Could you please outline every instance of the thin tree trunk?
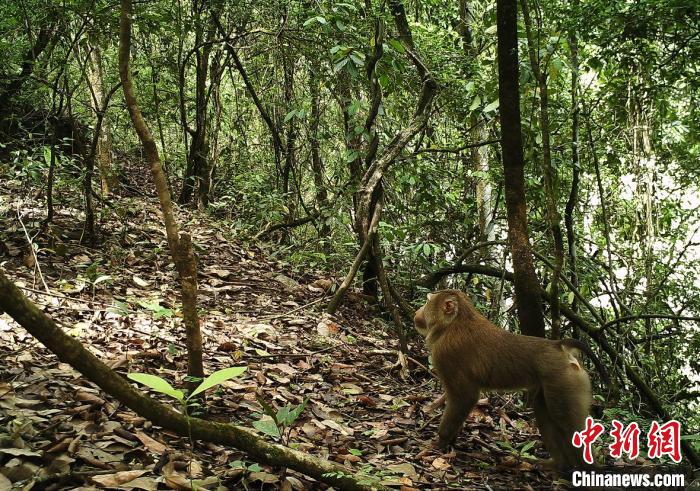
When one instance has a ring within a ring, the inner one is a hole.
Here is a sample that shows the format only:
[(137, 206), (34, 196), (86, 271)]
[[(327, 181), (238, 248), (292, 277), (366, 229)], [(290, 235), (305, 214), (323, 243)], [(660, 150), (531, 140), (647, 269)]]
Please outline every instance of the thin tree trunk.
[[(296, 149), (295, 149), (297, 134), (296, 118), (292, 117), (287, 120), (285, 129), (286, 139), (285, 159), (282, 171), (282, 189), (287, 205), (287, 221), (292, 221), (296, 212), (296, 206), (294, 193), (290, 190), (290, 179), (296, 171)], [(294, 94), (294, 61), (288, 53), (283, 52), (281, 56), (282, 59), (284, 95), (284, 103), (287, 111), (291, 110), (293, 106)], [(290, 48), (282, 46), (282, 51), (287, 50)]]
[[(365, 150), (363, 170), (370, 168), (377, 154), (379, 143), (379, 135), (375, 125), (383, 97), (383, 93), (376, 70), (378, 64), (383, 55), (383, 50), (385, 35), (384, 21), (380, 18), (375, 18), (373, 52), (367, 61), (366, 73), (370, 87), (370, 107), (364, 125), (364, 133), (369, 136), (369, 142)], [(379, 258), (375, 255), (376, 247), (369, 248), (366, 262), (362, 271), (362, 288), (364, 294), (377, 298), (381, 286), (378, 281), (379, 269), (380, 269)], [(366, 215), (362, 213), (356, 213), (356, 221), (355, 227), (361, 240), (365, 237), (364, 220), (374, 215), (375, 208), (383, 196), (381, 181), (374, 190), (371, 199)], [(390, 298), (387, 298), (387, 307), (391, 306)], [(361, 193), (363, 188), (359, 188), (356, 192)]]
[(378, 225), (381, 212), (381, 202), (376, 207), (365, 238), (362, 245), (342, 283), (336, 291), (329, 304), (326, 310), (327, 313), (334, 314), (339, 306), (346, 292), (349, 288), (358, 271), (360, 266), (369, 252), (377, 232)]
[[(580, 111), (578, 98), (579, 94), (579, 75), (578, 44), (576, 32), (572, 30), (569, 39), (571, 54), (572, 73), (571, 78), (572, 128), (571, 142), (572, 176), (571, 188), (565, 210), (565, 222), (567, 237), (570, 280), (576, 289), (580, 288), (577, 270), (577, 243), (575, 230), (574, 215), (577, 210), (578, 200), (578, 192), (580, 176), (579, 122)], [(570, 307), (575, 313), (578, 309), (578, 300), (575, 296)], [(578, 327), (574, 325), (574, 337), (577, 337)], [(578, 0), (573, 3), (578, 8)]]
[(90, 74), (89, 79), (92, 89), (92, 102), (95, 113), (103, 112), (103, 119), (101, 123), (101, 130), (98, 134), (98, 141), (95, 158), (100, 174), (101, 189), (103, 194), (108, 195), (112, 189), (116, 188), (116, 175), (113, 170), (112, 153), (112, 143), (110, 122), (106, 112), (108, 102), (106, 98), (104, 86), (104, 73), (101, 50), (97, 37), (95, 33), (90, 33), (89, 37), (90, 47)]
[[(155, 54), (152, 43), (149, 42), (149, 53), (148, 60), (151, 70), (151, 79), (156, 118), (162, 155), (162, 164), (167, 179), (167, 173), (168, 167), (165, 141), (160, 103), (160, 98), (158, 90), (158, 71), (155, 66), (154, 60)], [(148, 40), (148, 36), (146, 36), (146, 40)]]
[[(154, 139), (143, 117), (136, 98), (129, 68), (132, 8), (131, 0), (122, 0), (121, 5), (119, 49), (119, 71), (126, 103), (134, 127), (142, 144), (146, 158), (151, 170), (164, 218), (167, 239), (171, 255), (179, 275), (183, 299), (183, 316), (185, 324), (188, 355), (188, 376), (198, 380), (204, 377), (202, 359), (202, 341), (196, 304), (197, 288), (196, 267), (190, 239), (187, 234), (180, 234), (178, 225), (174, 215), (171, 196)], [(198, 385), (193, 381), (190, 387)]]
[(221, 65), (223, 51), (217, 51), (216, 55), (213, 57), (210, 70), (210, 96), (212, 101), (214, 121), (209, 123), (211, 127), (209, 130), (211, 145), (210, 146), (209, 163), (206, 175), (202, 176), (200, 195), (201, 204), (205, 206), (208, 204), (213, 185), (217, 165), (221, 152), (220, 135), (223, 107), (221, 99), (221, 80), (224, 69)]
[(0, 82), (0, 114), (10, 108), (10, 101), (20, 90), (24, 82), (29, 78), (33, 71), (37, 59), (41, 53), (45, 50), (56, 34), (56, 29), (54, 24), (42, 26), (37, 34), (35, 44), (28, 50), (24, 56), (20, 73), (16, 76), (9, 76), (6, 81)]
[[(191, 133), (191, 138), (182, 190), (178, 200), (179, 204), (187, 204), (192, 200), (193, 194), (197, 192), (197, 198), (205, 207), (208, 202), (208, 196), (201, 196), (202, 186), (202, 179), (209, 174), (209, 155), (207, 113), (208, 106), (207, 85), (211, 47), (210, 40), (214, 31), (208, 29), (205, 34), (205, 21), (202, 17), (202, 12), (205, 7), (199, 0), (193, 0), (193, 5), (195, 29), (194, 49), (195, 61), (195, 126)], [(186, 69), (187, 57), (181, 68), (181, 76)], [(203, 185), (207, 194), (209, 185)], [(180, 83), (184, 83), (182, 75)]]
[[(235, 66), (243, 81), (247, 91), (251, 98), (260, 115), (270, 132), (275, 161), (276, 169), (281, 172), (282, 166), (282, 157), (284, 152), (285, 146), (279, 131), (269, 112), (261, 101), (253, 84), (242, 62), (234, 45), (228, 40), (224, 46), (228, 53), (230, 54)], [(230, 37), (222, 24), (219, 16), (216, 12), (212, 12), (212, 19), (220, 35), (228, 39)]]
[(315, 57), (310, 60), (311, 66), (309, 73), (309, 89), (311, 100), (310, 138), (311, 160), (311, 165), (313, 173), (316, 197), (316, 205), (318, 209), (321, 223), (319, 229), (319, 235), (323, 245), (324, 250), (330, 250), (330, 226), (327, 222), (327, 215), (330, 211), (330, 205), (328, 201), (328, 194), (325, 182), (325, 171), (320, 151), (320, 145), (318, 132), (320, 123), (320, 99), (319, 74), (320, 66)]
[(548, 66), (548, 58), (542, 62), (536, 53), (536, 45), (532, 31), (532, 27), (527, 0), (520, 0), (522, 9), (528, 44), (528, 51), (531, 67), (538, 84), (540, 104), (540, 128), (542, 139), (542, 164), (545, 186), (547, 219), (554, 244), (555, 267), (551, 279), (550, 288), (552, 301), (551, 306), (552, 326), (551, 337), (558, 340), (561, 336), (561, 323), (559, 309), (559, 276), (564, 266), (564, 251), (563, 236), (560, 223), (561, 221), (558, 209), (557, 174), (551, 162), (550, 130), (548, 108), (548, 88), (547, 84)]
[[(479, 241), (494, 240), (493, 228), (489, 226), (489, 219), (492, 211), (491, 204), (491, 185), (487, 177), (489, 171), (488, 152), (488, 146), (476, 146), (471, 148), (469, 153), (473, 168), (477, 173), (475, 188), (476, 202), (478, 215), (479, 235)], [(471, 25), (473, 17), (469, 8), (468, 0), (459, 0), (459, 22), (458, 31), (462, 39), (462, 46), (465, 56), (465, 73), (466, 77), (472, 77), (470, 62), (475, 62), (478, 56), (478, 50)], [(487, 139), (487, 131), (485, 125), (481, 124), (477, 115), (471, 114), (469, 121), (470, 128), (469, 135), (469, 142), (480, 142)]]
[(588, 142), (594, 167), (602, 217), (604, 228), (603, 230), (606, 243), (606, 249), (607, 267), (610, 284), (610, 291), (613, 298), (628, 315), (632, 315), (631, 311), (622, 300), (618, 292), (616, 280), (613, 267), (613, 259), (609, 220), (605, 195), (600, 171), (600, 167), (598, 157), (593, 140), (590, 117), (590, 111), (586, 115), (586, 123)]
[(498, 58), (500, 111), (501, 115), (501, 131), (508, 229), (508, 235), (512, 253), (515, 278), (514, 285), (517, 311), (522, 334), (544, 337), (545, 333), (539, 282), (534, 268), (527, 224), (527, 208), (524, 183), (524, 161), (521, 130), (517, 38), (517, 0), (497, 0)]

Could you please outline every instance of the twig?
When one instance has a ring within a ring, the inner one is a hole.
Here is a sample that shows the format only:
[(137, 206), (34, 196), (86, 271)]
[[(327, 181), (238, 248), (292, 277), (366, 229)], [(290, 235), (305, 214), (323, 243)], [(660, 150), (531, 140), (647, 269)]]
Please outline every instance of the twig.
[(259, 317), (260, 320), (269, 320), (288, 316), (298, 311), (306, 308), (318, 303), (322, 301), (327, 297), (325, 295), (311, 302), (296, 308), (288, 312), (284, 313), (267, 316)]
[(36, 271), (38, 271), (40, 279), (47, 293), (51, 293), (49, 288), (44, 279), (36, 252), (34, 248), (33, 243), (23, 222), (20, 210), (20, 205), (18, 202), (17, 207), (17, 214), (18, 220), (24, 232), (25, 236), (27, 240), (32, 254), (34, 259), (34, 266)]

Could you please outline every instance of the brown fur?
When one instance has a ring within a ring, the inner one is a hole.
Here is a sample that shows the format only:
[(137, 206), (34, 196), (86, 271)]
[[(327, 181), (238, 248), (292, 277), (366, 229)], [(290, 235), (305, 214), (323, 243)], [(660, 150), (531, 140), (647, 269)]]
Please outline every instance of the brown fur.
[(512, 334), (495, 326), (477, 311), (464, 293), (456, 290), (444, 290), (427, 296), (428, 302), (416, 312), (414, 321), (417, 330), (425, 337), (432, 354), (433, 364), (446, 392), (446, 408), (439, 427), (438, 445), (443, 448), (453, 442), (464, 420), (477, 401), (481, 389), (511, 390), (524, 389), (530, 391), (530, 398), (544, 443), (560, 469), (583, 466), (582, 452), (570, 444), (573, 433), (582, 429), (592, 401), (590, 380), (579, 361), (581, 345), (571, 340), (555, 341), (535, 337)]

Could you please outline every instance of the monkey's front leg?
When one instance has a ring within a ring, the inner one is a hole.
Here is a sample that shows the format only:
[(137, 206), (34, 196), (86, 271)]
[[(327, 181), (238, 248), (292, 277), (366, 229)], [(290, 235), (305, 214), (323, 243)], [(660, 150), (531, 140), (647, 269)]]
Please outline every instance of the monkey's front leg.
[(451, 388), (445, 385), (446, 407), (441, 420), (438, 433), (438, 446), (443, 450), (453, 443), (465, 419), (478, 400), (479, 394), (479, 387), (462, 387), (460, 391), (456, 388)]

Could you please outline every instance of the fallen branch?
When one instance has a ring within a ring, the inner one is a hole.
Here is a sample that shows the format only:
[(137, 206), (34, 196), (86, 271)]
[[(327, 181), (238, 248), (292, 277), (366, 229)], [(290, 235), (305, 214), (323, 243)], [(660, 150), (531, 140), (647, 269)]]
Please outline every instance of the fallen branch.
[(281, 445), (266, 442), (250, 430), (236, 425), (212, 422), (196, 418), (188, 418), (138, 391), (85, 348), (78, 340), (64, 333), (55, 322), (31, 303), (4, 274), (0, 271), (0, 313), (6, 312), (62, 361), (70, 365), (106, 392), (140, 415), (150, 420), (156, 425), (172, 431), (183, 437), (231, 446), (246, 452), (252, 459), (268, 465), (288, 467), (340, 489), (355, 490), (386, 489), (377, 482), (371, 481), (369, 477), (361, 475), (354, 469), (342, 466)]

